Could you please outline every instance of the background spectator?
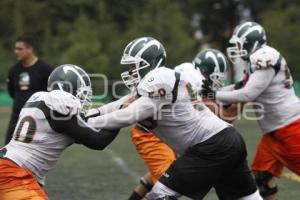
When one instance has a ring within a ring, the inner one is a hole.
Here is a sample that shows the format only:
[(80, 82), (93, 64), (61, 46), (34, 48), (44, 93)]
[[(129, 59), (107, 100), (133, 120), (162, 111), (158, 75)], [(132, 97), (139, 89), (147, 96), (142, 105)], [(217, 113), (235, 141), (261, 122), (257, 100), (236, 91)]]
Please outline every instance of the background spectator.
[(46, 91), (47, 87), (47, 83), (48, 77), (52, 71), (53, 68), (35, 55), (34, 48), (34, 42), (33, 38), (28, 36), (24, 36), (17, 39), (15, 43), (15, 51), (16, 58), (18, 62), (13, 66), (11, 67), (8, 75), (7, 84), (8, 91), (10, 96), (14, 99), (11, 117), (10, 120), (6, 135), (5, 144), (7, 144), (11, 140), (18, 118), (21, 109), (30, 96), (34, 93), (38, 91)]

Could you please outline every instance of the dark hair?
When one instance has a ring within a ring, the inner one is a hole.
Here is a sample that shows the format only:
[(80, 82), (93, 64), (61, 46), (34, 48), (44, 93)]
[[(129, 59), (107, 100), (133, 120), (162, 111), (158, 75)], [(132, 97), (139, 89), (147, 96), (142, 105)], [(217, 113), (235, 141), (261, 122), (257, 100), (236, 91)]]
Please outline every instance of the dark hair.
[(17, 42), (24, 42), (27, 46), (31, 46), (33, 49), (35, 46), (35, 45), (33, 37), (29, 36), (21, 36), (17, 38), (16, 41)]

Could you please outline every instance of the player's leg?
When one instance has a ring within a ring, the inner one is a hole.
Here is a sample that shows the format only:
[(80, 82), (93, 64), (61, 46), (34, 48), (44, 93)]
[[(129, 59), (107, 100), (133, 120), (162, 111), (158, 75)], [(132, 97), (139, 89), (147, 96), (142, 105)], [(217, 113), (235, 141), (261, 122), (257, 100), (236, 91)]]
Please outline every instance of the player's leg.
[(153, 134), (136, 127), (132, 129), (132, 140), (139, 154), (144, 161), (150, 173), (146, 173), (140, 180), (140, 183), (136, 186), (133, 192), (128, 200), (136, 200), (140, 199), (145, 196), (146, 193), (150, 191), (153, 185), (159, 178), (168, 168), (169, 166), (176, 158), (174, 151)]
[(266, 171), (262, 172), (256, 171), (254, 174), (257, 186), (258, 186), (260, 193), (265, 200), (275, 200), (276, 198), (276, 194), (278, 191), (277, 185), (276, 184), (276, 180), (274, 176), (270, 173)]
[(128, 199), (129, 200), (139, 200), (143, 198), (152, 188), (154, 184), (151, 179), (151, 176), (149, 172), (147, 172), (144, 176), (140, 178), (140, 182), (139, 183), (134, 189), (132, 193)]
[(276, 184), (276, 177), (280, 176), (283, 166), (285, 166), (298, 175), (300, 175), (300, 120), (296, 120), (288, 125), (273, 132), (274, 133), (265, 134), (260, 142), (254, 162), (252, 166), (254, 173), (256, 177), (257, 183), (260, 189), (261, 193), (265, 200), (272, 200), (276, 199), (276, 194), (278, 191)]
[[(228, 174), (228, 171), (233, 168), (234, 163), (236, 159), (234, 155), (237, 151), (236, 145), (240, 145), (234, 141), (236, 136), (231, 134), (232, 128), (226, 128), (216, 135), (209, 139), (192, 147), (187, 149), (184, 154), (177, 158), (159, 180), (159, 182), (171, 190), (193, 199), (203, 199), (211, 188), (212, 187), (217, 184), (224, 174)], [(161, 188), (153, 195), (158, 196), (160, 192), (164, 195), (171, 195), (165, 192)], [(153, 189), (149, 195), (154, 193)], [(253, 193), (252, 189), (248, 194)], [(255, 188), (254, 181), (253, 184)]]
[(283, 169), (283, 165), (278, 158), (274, 152), (278, 152), (278, 155), (282, 153), (279, 153), (283, 150), (278, 143), (271, 134), (264, 134), (260, 141), (260, 142), (257, 148), (255, 157), (251, 167), (256, 179), (256, 183), (259, 189), (261, 196), (266, 200), (272, 200), (276, 199), (276, 194), (278, 190), (276, 183), (275, 177), (279, 177)]
[(0, 159), (0, 200), (21, 200), (25, 199), (36, 200), (48, 200), (47, 196), (40, 186), (36, 181), (33, 175), (29, 171), (22, 168), (18, 166), (12, 162), (4, 159)]
[(276, 157), (282, 164), (288, 168), (293, 172), (299, 176), (300, 176), (300, 119), (299, 119), (280, 129), (276, 131), (273, 135), (273, 140), (277, 142), (277, 148), (272, 147), (273, 153)]
[(226, 171), (222, 176), (214, 187), (215, 187), (219, 199), (226, 200), (233, 200), (237, 199), (246, 200), (262, 200), (262, 198), (259, 194), (257, 187), (255, 183), (255, 180), (248, 166), (247, 159), (247, 152), (245, 143), (241, 135), (234, 130), (232, 130), (232, 140), (235, 144), (232, 149), (227, 152), (230, 156), (230, 164), (225, 165), (224, 167)]

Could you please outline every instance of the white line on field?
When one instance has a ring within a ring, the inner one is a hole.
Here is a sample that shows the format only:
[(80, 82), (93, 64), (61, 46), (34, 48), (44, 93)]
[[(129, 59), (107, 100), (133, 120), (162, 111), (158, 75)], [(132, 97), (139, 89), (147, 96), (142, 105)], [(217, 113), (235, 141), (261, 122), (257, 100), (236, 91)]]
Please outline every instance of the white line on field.
[(300, 182), (300, 177), (295, 174), (291, 172), (287, 172), (282, 175), (282, 176), (293, 181)]
[(111, 149), (106, 149), (105, 152), (107, 152), (115, 163), (120, 167), (125, 174), (129, 175), (132, 179), (132, 180), (136, 181), (139, 180), (140, 176), (138, 173), (133, 170), (131, 170), (123, 159), (115, 154)]

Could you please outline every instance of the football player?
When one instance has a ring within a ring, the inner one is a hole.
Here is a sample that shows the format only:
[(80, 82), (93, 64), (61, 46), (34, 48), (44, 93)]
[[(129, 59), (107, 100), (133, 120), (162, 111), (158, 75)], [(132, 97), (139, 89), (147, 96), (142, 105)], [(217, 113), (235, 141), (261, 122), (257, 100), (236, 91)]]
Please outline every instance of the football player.
[(219, 101), (229, 104), (239, 102), (255, 102), (256, 113), (263, 135), (257, 148), (255, 158), (252, 164), (252, 169), (255, 174), (257, 184), (261, 194), (266, 200), (273, 200), (278, 190), (276, 184), (275, 177), (280, 177), (284, 166), (300, 176), (300, 103), (299, 99), (296, 95), (292, 86), (293, 80), (286, 62), (282, 55), (278, 51), (267, 44), (266, 34), (264, 29), (260, 24), (253, 22), (245, 22), (236, 27), (229, 42), (235, 46), (227, 48), (229, 58), (234, 62), (237, 58), (241, 58), (248, 62), (248, 67), (245, 76), (247, 81), (243, 88), (237, 90), (212, 92), (210, 86), (204, 84), (203, 91), (204, 95), (211, 94)]
[(49, 199), (41, 187), (45, 184), (45, 179), (47, 172), (53, 168), (62, 152), (66, 148), (75, 142), (79, 144), (82, 144), (91, 149), (102, 150), (116, 137), (118, 130), (95, 129), (86, 124), (79, 116), (80, 113), (88, 104), (91, 93), (91, 82), (86, 72), (79, 67), (71, 64), (58, 66), (50, 75), (48, 81), (48, 88), (49, 92), (38, 92), (33, 94), (22, 109), (19, 118), (12, 140), (4, 147), (0, 151), (0, 200), (19, 200), (27, 199), (44, 200)]
[[(135, 188), (128, 200), (138, 200), (143, 198), (151, 189), (153, 185), (168, 168), (171, 163), (176, 159), (176, 154), (171, 148), (148, 130), (144, 129), (139, 123), (131, 130), (132, 141), (141, 157), (145, 163), (149, 170), (140, 180), (140, 184)], [(217, 50), (213, 49), (209, 49), (199, 52), (192, 63), (184, 63), (176, 67), (175, 66), (175, 71), (186, 74), (200, 92), (202, 83), (202, 81), (206, 79), (212, 81), (216, 90), (222, 88), (224, 79), (225, 79), (228, 66), (228, 61), (224, 54)], [(217, 114), (223, 119), (230, 122), (236, 117), (237, 113), (236, 105), (229, 108), (221, 108), (214, 102), (205, 99), (204, 103), (214, 112), (218, 112)], [(118, 104), (114, 108), (124, 107), (135, 100), (135, 98), (128, 98), (128, 101), (121, 106), (122, 100), (108, 104), (103, 107), (90, 110), (85, 118), (92, 117), (88, 115), (96, 116), (93, 114), (102, 114), (113, 111), (113, 106), (116, 102)], [(126, 85), (131, 89), (130, 82)], [(123, 77), (126, 81), (126, 75), (123, 74)], [(105, 113), (104, 108), (107, 110)], [(110, 109), (106, 109), (110, 107)]]
[(95, 127), (118, 128), (127, 126), (138, 122), (139, 126), (153, 133), (177, 152), (181, 156), (175, 160), (147, 195), (146, 199), (175, 199), (182, 194), (191, 198), (202, 199), (213, 186), (220, 199), (232, 199), (257, 200), (261, 199), (247, 165), (245, 144), (238, 132), (228, 123), (220, 119), (209, 110), (198, 98), (196, 86), (190, 81), (190, 77), (186, 76), (164, 66), (166, 53), (161, 43), (155, 39), (148, 37), (142, 37), (131, 42), (126, 46), (120, 63), (128, 66), (128, 71), (122, 74), (123, 79), (127, 85), (132, 85), (135, 89), (138, 98), (125, 108), (92, 118), (88, 118), (88, 123)]

